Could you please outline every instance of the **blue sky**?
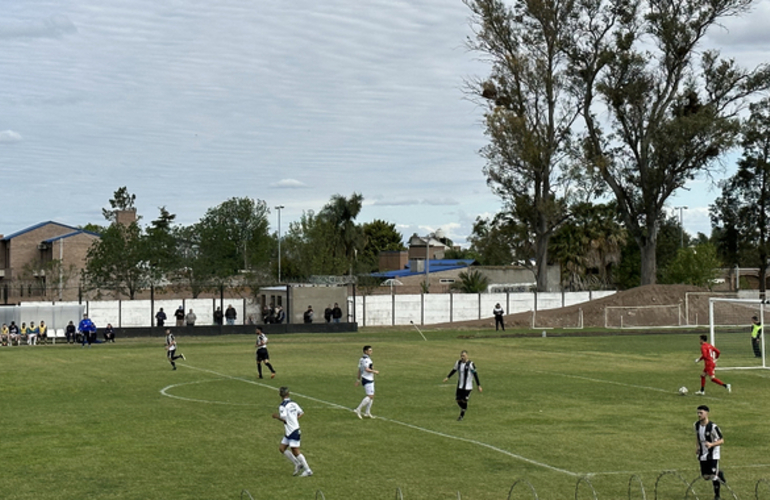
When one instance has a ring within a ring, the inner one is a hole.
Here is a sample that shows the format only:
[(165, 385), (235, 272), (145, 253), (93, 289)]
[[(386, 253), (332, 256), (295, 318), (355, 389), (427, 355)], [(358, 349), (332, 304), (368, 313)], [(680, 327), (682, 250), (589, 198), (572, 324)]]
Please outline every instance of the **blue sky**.
[[(486, 144), (481, 126), (482, 110), (463, 96), (464, 81), (487, 73), (487, 68), (464, 45), (470, 31), (467, 7), (459, 0), (375, 0), (364, 3), (344, 0), (277, 2), (237, 0), (112, 0), (0, 1), (4, 14), (0, 22), (0, 165), (4, 202), (0, 214), (0, 233), (7, 234), (48, 219), (72, 225), (102, 222), (101, 209), (117, 188), (124, 185), (137, 196), (137, 207), (146, 222), (155, 218), (161, 205), (178, 216), (178, 223), (193, 224), (209, 208), (237, 195), (265, 200), (270, 208), (283, 204), (282, 230), (306, 210), (318, 210), (335, 194), (362, 193), (366, 202), (358, 221), (381, 219), (395, 223), (405, 238), (441, 228), (451, 239), (464, 244), (476, 217), (492, 215), (501, 205), (486, 185), (478, 150)], [(769, 0), (762, 0), (751, 17), (728, 22), (708, 42), (748, 67), (764, 61), (770, 42), (766, 21), (770, 16)], [(684, 220), (687, 232), (710, 232), (706, 207), (717, 194), (706, 179), (696, 181), (671, 201), (670, 206), (688, 205)], [(270, 223), (276, 228), (277, 216), (273, 210)]]

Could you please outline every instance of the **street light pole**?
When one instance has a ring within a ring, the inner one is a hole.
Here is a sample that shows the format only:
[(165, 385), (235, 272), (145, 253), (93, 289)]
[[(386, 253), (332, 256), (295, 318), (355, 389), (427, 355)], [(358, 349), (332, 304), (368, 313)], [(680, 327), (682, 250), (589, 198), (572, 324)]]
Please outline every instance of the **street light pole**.
[(275, 207), (278, 213), (278, 282), (281, 283), (281, 223), (281, 210), (286, 207), (282, 205), (280, 205)]
[(680, 234), (680, 248), (683, 248), (683, 210), (689, 209), (688, 208), (688, 206), (679, 206), (674, 208), (679, 210)]

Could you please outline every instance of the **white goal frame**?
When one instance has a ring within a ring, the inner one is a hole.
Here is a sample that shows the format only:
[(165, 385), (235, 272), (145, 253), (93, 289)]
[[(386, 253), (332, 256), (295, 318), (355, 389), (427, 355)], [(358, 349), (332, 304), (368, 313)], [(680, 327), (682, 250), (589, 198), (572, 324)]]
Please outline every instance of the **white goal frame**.
[[(709, 299), (709, 335), (710, 343), (717, 348), (715, 329), (716, 325), (714, 319), (714, 304), (719, 302), (745, 304), (759, 306), (759, 312), (758, 316), (762, 329), (762, 333), (760, 337), (761, 343), (761, 366), (729, 367), (718, 367), (719, 370), (739, 370), (762, 369), (768, 369), (766, 355), (766, 343), (765, 338), (766, 334), (764, 318), (765, 306), (769, 304), (759, 299), (719, 298), (713, 297)], [(731, 325), (735, 327), (740, 325)]]

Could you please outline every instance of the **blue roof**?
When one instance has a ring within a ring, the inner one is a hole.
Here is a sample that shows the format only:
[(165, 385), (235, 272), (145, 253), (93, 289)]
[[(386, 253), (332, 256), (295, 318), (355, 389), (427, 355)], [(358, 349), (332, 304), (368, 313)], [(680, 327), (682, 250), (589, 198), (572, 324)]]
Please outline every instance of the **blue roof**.
[[(473, 259), (442, 259), (438, 260), (429, 260), (429, 273), (466, 268), (477, 262)], [(424, 271), (419, 272), (410, 270), (410, 264), (407, 264), (406, 269), (372, 273), (371, 276), (385, 278), (396, 278), (420, 275), (425, 275)]]
[(71, 230), (75, 232), (82, 231), (75, 227), (53, 221), (45, 221), (16, 232), (12, 234), (3, 237), (2, 240), (6, 241), (29, 232), (40, 228), (41, 227), (51, 224), (57, 225)]
[(48, 243), (53, 243), (57, 241), (81, 234), (85, 234), (101, 238), (101, 236), (97, 233), (85, 230), (78, 230), (73, 232), (43, 240), (43, 242)]

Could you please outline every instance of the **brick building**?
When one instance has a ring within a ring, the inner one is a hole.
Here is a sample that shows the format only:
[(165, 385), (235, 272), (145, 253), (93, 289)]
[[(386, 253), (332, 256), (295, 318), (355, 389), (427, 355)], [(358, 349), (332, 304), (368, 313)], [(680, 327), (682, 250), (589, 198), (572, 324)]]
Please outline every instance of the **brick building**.
[(98, 234), (53, 221), (46, 221), (6, 236), (0, 235), (0, 303), (13, 303), (28, 299), (37, 300), (44, 298), (52, 300), (72, 300), (77, 298), (77, 287), (81, 270), (85, 267), (86, 255), (93, 242), (99, 238)]

